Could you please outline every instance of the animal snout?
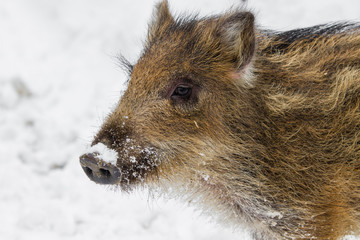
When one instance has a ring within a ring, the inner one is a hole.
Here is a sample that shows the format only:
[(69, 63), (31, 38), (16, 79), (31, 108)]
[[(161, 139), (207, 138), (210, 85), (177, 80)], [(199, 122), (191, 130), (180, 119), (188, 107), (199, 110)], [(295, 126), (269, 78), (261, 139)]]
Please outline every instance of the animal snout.
[(121, 174), (119, 168), (110, 163), (104, 162), (103, 160), (99, 159), (96, 157), (96, 153), (89, 153), (82, 155), (80, 158), (80, 163), (84, 171), (89, 178), (93, 181), (100, 184), (115, 184), (119, 181)]

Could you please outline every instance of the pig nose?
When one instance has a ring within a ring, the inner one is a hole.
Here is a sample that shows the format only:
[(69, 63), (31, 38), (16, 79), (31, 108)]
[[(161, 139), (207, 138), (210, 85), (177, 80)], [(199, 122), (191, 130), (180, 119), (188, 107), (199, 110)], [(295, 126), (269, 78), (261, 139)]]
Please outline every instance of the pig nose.
[(121, 175), (119, 168), (109, 163), (107, 163), (96, 157), (96, 154), (92, 153), (88, 153), (81, 156), (80, 157), (80, 163), (84, 171), (89, 178), (93, 181), (100, 184), (115, 184), (118, 182)]

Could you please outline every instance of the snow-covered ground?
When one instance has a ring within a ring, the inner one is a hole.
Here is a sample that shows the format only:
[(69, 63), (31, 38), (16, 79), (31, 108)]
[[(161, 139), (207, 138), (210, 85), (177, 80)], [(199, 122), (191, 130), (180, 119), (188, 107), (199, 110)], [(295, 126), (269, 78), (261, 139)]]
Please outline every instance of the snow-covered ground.
[[(78, 157), (91, 140), (102, 120), (115, 104), (123, 88), (126, 77), (117, 65), (116, 55), (121, 52), (133, 62), (138, 57), (146, 31), (147, 23), (152, 13), (153, 0), (60, 0), (56, 1), (42, 0), (0, 0), (0, 239), (53, 239), (122, 239), (131, 240), (140, 239), (223, 240), (250, 239), (245, 230), (232, 231), (217, 225), (195, 210), (175, 201), (149, 200), (145, 194), (140, 192), (130, 195), (112, 191), (89, 181), (79, 165)], [(299, 1), (277, 0), (249, 0), (247, 6), (257, 14), (257, 24), (279, 30), (283, 30), (345, 19), (360, 19), (360, 0), (305, 0)], [(241, 0), (197, 0), (172, 0), (170, 5), (173, 12), (198, 12), (202, 15), (221, 12), (233, 5), (241, 4)]]

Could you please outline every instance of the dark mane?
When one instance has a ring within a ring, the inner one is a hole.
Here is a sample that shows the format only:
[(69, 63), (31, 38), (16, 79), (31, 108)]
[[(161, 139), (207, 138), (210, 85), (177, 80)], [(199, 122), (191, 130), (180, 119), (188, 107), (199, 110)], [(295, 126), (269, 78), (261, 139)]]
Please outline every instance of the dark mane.
[(315, 26), (305, 28), (301, 28), (282, 32), (265, 30), (263, 32), (267, 36), (271, 38), (275, 41), (279, 43), (275, 46), (276, 50), (284, 50), (288, 47), (293, 43), (300, 40), (306, 40), (310, 41), (314, 39), (317, 39), (322, 36), (328, 37), (330, 35), (341, 34), (356, 33), (360, 34), (360, 23), (344, 22), (336, 22), (334, 23), (317, 25)]

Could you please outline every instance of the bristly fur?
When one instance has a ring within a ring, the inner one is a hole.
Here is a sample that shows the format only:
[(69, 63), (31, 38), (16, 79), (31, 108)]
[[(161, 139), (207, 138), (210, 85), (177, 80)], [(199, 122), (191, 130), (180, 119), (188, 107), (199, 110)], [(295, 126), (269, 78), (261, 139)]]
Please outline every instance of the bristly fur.
[(120, 53), (117, 57), (119, 64), (120, 68), (125, 71), (125, 72), (128, 76), (132, 76), (131, 75), (133, 71), (134, 66), (121, 54)]
[[(248, 12), (230, 11), (222, 15), (205, 18), (175, 18), (170, 14), (167, 1), (163, 1), (157, 7), (149, 29), (144, 52), (134, 67), (126, 61), (122, 60), (131, 77), (128, 87), (117, 107), (109, 116), (95, 138), (94, 143), (101, 142), (118, 152), (117, 168), (122, 172), (117, 184), (125, 191), (141, 186), (172, 192), (200, 205), (223, 222), (231, 222), (235, 225), (246, 224), (254, 233), (254, 238), (266, 240), (285, 239), (339, 239), (348, 234), (360, 234), (360, 33), (358, 24), (339, 23), (281, 32), (257, 29), (254, 24), (254, 16)], [(180, 86), (181, 90), (191, 89), (189, 100), (176, 101), (176, 89)]]
[(346, 35), (358, 33), (360, 32), (360, 24), (353, 22), (335, 22), (333, 23), (323, 24), (305, 28), (301, 28), (282, 32), (273, 31), (269, 30), (263, 30), (262, 32), (269, 37), (273, 39), (274, 42), (279, 42), (282, 44), (275, 45), (277, 50), (283, 50), (290, 46), (293, 43), (301, 40), (309, 42), (318, 40), (318, 38), (329, 37), (333, 35), (339, 35), (344, 34)]
[(277, 32), (276, 34), (280, 40), (284, 40), (290, 44), (295, 41), (309, 39), (315, 39), (321, 36), (328, 36), (338, 34), (350, 34), (360, 30), (360, 27), (358, 23), (350, 22), (334, 22), (336, 23), (331, 23), (318, 25), (310, 27), (291, 30), (283, 32)]

